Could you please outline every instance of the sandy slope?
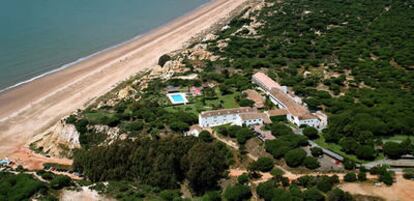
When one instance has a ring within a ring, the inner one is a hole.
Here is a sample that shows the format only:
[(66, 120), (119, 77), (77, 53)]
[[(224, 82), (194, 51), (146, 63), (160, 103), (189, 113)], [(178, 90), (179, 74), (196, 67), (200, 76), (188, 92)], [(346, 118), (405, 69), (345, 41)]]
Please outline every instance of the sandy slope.
[(0, 95), (0, 158), (8, 156), (25, 143), (36, 134), (47, 128), (64, 116), (77, 109), (82, 107), (91, 100), (108, 92), (113, 86), (140, 71), (155, 64), (158, 58), (163, 54), (182, 48), (184, 44), (197, 34), (218, 22), (224, 17), (228, 17), (231, 12), (247, 0), (215, 0), (210, 3), (191, 13), (153, 31), (140, 38), (116, 48), (93, 57), (67, 69), (34, 81)]

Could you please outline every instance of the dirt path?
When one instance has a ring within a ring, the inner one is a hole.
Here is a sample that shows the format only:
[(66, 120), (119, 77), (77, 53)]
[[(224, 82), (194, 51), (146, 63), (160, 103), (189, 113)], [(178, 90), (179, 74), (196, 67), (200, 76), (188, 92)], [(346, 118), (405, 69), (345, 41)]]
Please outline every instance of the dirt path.
[(20, 147), (20, 148), (13, 152), (9, 158), (15, 163), (15, 166), (20, 165), (21, 165), (25, 168), (31, 170), (39, 170), (43, 169), (43, 164), (48, 163), (55, 163), (68, 166), (72, 165), (72, 160), (67, 159), (55, 158), (51, 157), (49, 158), (45, 156), (35, 153), (29, 149), (25, 147)]
[(344, 183), (339, 185), (340, 188), (353, 194), (357, 194), (375, 196), (381, 197), (389, 201), (414, 201), (414, 181), (410, 181), (405, 179), (400, 175), (396, 175), (396, 181), (393, 185), (389, 187), (385, 185), (377, 186), (373, 184), (367, 183)]

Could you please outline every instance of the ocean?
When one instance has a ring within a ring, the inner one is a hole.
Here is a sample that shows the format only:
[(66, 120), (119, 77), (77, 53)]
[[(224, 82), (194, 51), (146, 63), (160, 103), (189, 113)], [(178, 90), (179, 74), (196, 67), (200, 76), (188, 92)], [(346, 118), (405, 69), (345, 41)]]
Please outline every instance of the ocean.
[(143, 34), (193, 10), (209, 1), (207, 0), (29, 0), (0, 0), (0, 91), (17, 85), (28, 80), (38, 77), (65, 67), (88, 56)]

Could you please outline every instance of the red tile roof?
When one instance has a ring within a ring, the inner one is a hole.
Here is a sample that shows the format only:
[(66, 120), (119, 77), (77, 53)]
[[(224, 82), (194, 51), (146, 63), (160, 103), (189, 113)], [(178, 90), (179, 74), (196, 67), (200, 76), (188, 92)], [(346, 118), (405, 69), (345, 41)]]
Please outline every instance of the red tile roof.
[(267, 90), (271, 90), (273, 88), (281, 88), (281, 86), (280, 85), (265, 74), (261, 72), (257, 72), (259, 73), (254, 74), (252, 79), (259, 84)]

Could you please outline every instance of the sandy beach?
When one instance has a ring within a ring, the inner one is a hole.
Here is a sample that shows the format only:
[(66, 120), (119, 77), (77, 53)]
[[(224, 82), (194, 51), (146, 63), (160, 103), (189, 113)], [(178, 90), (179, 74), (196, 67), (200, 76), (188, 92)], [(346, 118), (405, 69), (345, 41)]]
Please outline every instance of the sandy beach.
[(186, 42), (229, 16), (231, 12), (244, 3), (247, 0), (214, 0), (194, 11), (140, 37), (122, 45), (89, 58), (70, 67), (0, 94), (0, 158), (8, 156), (23, 146), (34, 136), (40, 133), (68, 114), (83, 107), (93, 99), (103, 95), (115, 87), (120, 82), (154, 65), (162, 54), (183, 48)]

